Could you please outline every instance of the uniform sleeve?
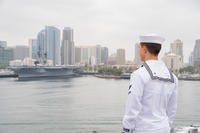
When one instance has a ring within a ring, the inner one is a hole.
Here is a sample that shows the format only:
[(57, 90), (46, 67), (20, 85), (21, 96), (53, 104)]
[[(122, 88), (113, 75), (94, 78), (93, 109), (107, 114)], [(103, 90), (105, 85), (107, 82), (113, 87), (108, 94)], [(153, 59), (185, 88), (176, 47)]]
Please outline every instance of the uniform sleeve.
[(177, 98), (178, 84), (178, 80), (176, 77), (176, 84), (171, 96), (168, 103), (167, 108), (167, 114), (170, 127), (172, 127), (173, 121), (176, 113), (177, 107)]
[(137, 117), (140, 112), (141, 108), (141, 100), (143, 93), (144, 85), (140, 76), (133, 73), (134, 74), (131, 74), (129, 86), (128, 92), (128, 96), (126, 104), (125, 113), (123, 120), (123, 133), (132, 133), (135, 127), (135, 121)]

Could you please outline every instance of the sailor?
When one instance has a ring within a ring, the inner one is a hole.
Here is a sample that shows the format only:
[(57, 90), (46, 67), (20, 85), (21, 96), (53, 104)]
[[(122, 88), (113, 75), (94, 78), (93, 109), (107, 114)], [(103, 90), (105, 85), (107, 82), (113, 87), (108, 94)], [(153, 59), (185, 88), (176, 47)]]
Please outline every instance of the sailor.
[(128, 96), (125, 110), (125, 114), (123, 120), (123, 133), (170, 133), (170, 129), (172, 125), (177, 108), (177, 92), (178, 82), (177, 78), (166, 66), (162, 61), (158, 60), (158, 55), (161, 49), (161, 45), (162, 45), (165, 39), (159, 35), (153, 34), (146, 35), (140, 36), (140, 54), (141, 60), (145, 63), (139, 69), (135, 71), (131, 74), (130, 79), (128, 91)]

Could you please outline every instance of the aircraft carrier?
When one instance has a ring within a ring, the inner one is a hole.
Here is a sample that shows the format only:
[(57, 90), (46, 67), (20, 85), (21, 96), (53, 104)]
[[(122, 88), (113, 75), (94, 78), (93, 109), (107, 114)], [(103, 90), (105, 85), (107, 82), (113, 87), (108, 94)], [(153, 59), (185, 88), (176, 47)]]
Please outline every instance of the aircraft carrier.
[(22, 80), (37, 79), (46, 78), (44, 79), (53, 78), (60, 78), (73, 77), (79, 75), (81, 68), (77, 66), (63, 66), (65, 67), (59, 66), (36, 66), (28, 67), (22, 66), (24, 67), (15, 67), (9, 68), (14, 71), (18, 78), (18, 80)]

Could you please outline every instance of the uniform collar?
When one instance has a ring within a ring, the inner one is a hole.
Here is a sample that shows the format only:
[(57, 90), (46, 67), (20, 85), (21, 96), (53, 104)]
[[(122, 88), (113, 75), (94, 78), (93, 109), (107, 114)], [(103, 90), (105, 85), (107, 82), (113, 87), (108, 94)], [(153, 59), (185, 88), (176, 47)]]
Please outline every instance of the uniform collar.
[(168, 81), (173, 82), (172, 75), (172, 74), (168, 69), (163, 61), (157, 60), (150, 60), (146, 61), (143, 65), (147, 70), (149, 73), (152, 79), (164, 79), (164, 80), (166, 79)]

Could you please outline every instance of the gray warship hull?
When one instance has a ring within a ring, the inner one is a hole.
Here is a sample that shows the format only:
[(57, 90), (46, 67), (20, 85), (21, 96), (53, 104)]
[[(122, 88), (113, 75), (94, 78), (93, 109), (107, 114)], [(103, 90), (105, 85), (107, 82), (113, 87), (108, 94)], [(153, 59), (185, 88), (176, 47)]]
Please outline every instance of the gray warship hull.
[(22, 80), (37, 79), (41, 79), (56, 78), (60, 78), (73, 77), (78, 75), (79, 73), (80, 68), (79, 67), (69, 66), (67, 67), (22, 67), (12, 68), (12, 69), (18, 77), (18, 80)]

